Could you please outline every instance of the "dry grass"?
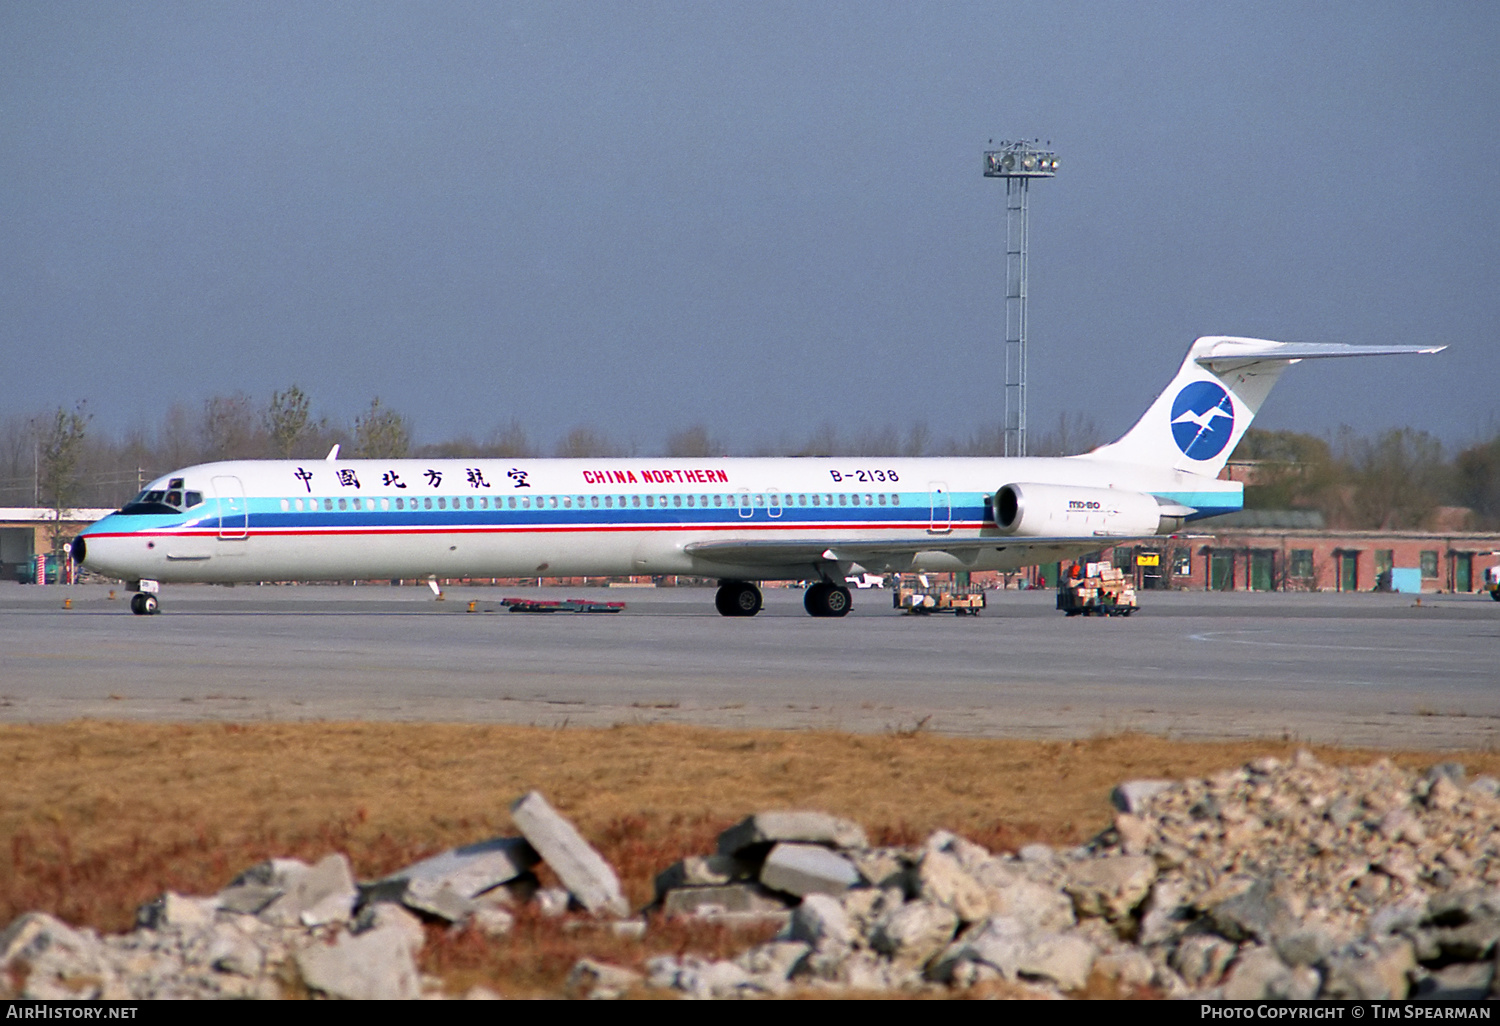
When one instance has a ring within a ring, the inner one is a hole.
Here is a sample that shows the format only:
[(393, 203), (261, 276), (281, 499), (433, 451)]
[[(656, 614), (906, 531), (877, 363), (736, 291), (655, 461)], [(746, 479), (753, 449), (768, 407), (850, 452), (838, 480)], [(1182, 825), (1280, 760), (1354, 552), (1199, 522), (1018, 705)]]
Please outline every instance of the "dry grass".
[[(1108, 790), (1123, 778), (1200, 776), (1265, 754), (1288, 755), (1294, 745), (1285, 742), (1181, 743), (1133, 734), (1067, 742), (955, 739), (918, 731), (880, 735), (641, 726), (594, 730), (461, 725), (360, 723), (237, 725), (82, 722), (0, 728), (0, 771), (6, 780), (0, 830), (11, 857), (0, 860), (0, 924), (26, 909), (42, 909), (107, 931), (127, 928), (135, 907), (165, 889), (211, 894), (247, 865), (276, 854), (314, 860), (331, 851), (347, 852), (359, 877), (373, 877), (450, 846), (512, 831), (508, 804), (528, 789), (540, 789), (614, 863), (635, 906), (649, 901), (653, 874), (684, 854), (710, 851), (717, 832), (753, 810), (813, 806), (858, 820), (882, 843), (912, 841), (939, 827), (954, 829), (998, 851), (1036, 840), (1067, 844), (1084, 840), (1109, 822)], [(728, 953), (756, 939), (705, 926), (654, 928), (644, 943), (524, 915), (514, 936), (498, 943), (434, 930), (425, 966), (458, 988), (481, 981), (507, 994), (555, 992), (568, 967), (583, 953), (632, 965), (661, 952)], [(1329, 763), (1362, 763), (1384, 756), (1413, 767), (1454, 757), (1447, 754), (1314, 748)], [(1463, 755), (1472, 772), (1500, 772), (1500, 754)]]

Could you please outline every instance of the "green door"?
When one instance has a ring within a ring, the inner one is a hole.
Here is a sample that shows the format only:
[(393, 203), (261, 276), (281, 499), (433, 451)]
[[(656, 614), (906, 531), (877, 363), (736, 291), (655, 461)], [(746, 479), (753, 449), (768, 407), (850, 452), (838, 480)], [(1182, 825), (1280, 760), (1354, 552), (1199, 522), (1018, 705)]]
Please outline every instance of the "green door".
[(1455, 590), (1460, 593), (1467, 593), (1473, 591), (1472, 570), (1472, 555), (1463, 553), (1454, 555), (1455, 585)]
[(1250, 557), (1250, 564), (1251, 590), (1258, 591), (1272, 591), (1274, 553), (1268, 552), (1253, 552)]
[(1340, 573), (1339, 590), (1352, 592), (1357, 590), (1358, 583), (1357, 576), (1358, 553), (1346, 552), (1339, 555), (1340, 565)]
[(1049, 588), (1056, 588), (1058, 583), (1060, 562), (1042, 565), (1042, 579), (1044, 587)]
[(1234, 553), (1222, 553), (1216, 552), (1211, 555), (1210, 572), (1210, 590), (1227, 591), (1233, 589), (1234, 579)]

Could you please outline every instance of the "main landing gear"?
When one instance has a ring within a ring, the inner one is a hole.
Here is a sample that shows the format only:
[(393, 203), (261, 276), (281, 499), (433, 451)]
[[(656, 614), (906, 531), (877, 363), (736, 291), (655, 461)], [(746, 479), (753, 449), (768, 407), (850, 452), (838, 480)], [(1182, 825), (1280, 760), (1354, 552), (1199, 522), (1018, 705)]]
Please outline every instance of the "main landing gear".
[(756, 615), (763, 606), (761, 591), (753, 583), (728, 581), (722, 583), (717, 592), (715, 601), (719, 614), (728, 617), (748, 617)]
[(850, 591), (844, 586), (821, 582), (808, 586), (804, 598), (804, 605), (807, 612), (813, 617), (842, 617), (848, 614), (852, 605)]

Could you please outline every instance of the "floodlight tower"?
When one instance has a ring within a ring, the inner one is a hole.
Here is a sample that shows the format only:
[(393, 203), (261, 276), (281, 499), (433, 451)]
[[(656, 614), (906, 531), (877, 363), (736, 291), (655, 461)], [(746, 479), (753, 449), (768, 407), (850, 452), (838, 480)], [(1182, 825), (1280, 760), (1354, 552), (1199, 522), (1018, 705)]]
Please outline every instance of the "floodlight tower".
[(1056, 177), (1057, 159), (1052, 151), (1024, 141), (1002, 141), (1002, 149), (985, 151), (984, 176), (1006, 179), (1006, 309), (1004, 417), (1004, 456), (1026, 456), (1027, 411), (1026, 400), (1027, 354), (1027, 302), (1028, 224), (1027, 192), (1030, 179)]

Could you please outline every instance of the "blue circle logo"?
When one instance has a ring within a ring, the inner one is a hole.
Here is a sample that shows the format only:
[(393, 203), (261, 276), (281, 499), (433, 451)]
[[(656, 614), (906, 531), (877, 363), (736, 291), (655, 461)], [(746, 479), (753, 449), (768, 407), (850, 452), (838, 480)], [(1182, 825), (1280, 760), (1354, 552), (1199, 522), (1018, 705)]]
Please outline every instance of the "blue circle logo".
[(1180, 391), (1172, 406), (1171, 426), (1174, 439), (1180, 450), (1191, 459), (1201, 461), (1213, 458), (1225, 449), (1233, 432), (1234, 424), (1233, 403), (1227, 391), (1218, 384), (1208, 381), (1197, 381), (1189, 384)]

